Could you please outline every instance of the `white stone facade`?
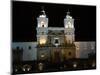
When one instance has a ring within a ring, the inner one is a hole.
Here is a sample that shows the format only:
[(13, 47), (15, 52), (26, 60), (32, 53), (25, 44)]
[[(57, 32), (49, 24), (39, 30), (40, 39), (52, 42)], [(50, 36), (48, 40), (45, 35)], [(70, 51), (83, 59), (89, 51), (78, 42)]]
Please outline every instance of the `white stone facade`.
[[(88, 53), (93, 52), (95, 52), (96, 48), (95, 45), (95, 41), (88, 41), (84, 42), (78, 41), (80, 42), (75, 41), (74, 32), (75, 31), (74, 24), (74, 20), (68, 13), (64, 19), (64, 27), (48, 27), (48, 23), (49, 21), (47, 17), (46, 16), (45, 11), (43, 11), (43, 14), (38, 17), (37, 20), (37, 29), (36, 27), (37, 31), (37, 41), (35, 42), (13, 42), (12, 44), (12, 48), (15, 49), (18, 47), (21, 48), (23, 48), (24, 52), (23, 50), (23, 59), (24, 61), (37, 60), (37, 49), (36, 47), (38, 43), (39, 45), (39, 42), (44, 43), (48, 40), (47, 39), (48, 35), (48, 31), (57, 31), (55, 32), (59, 31), (57, 32), (61, 31), (64, 31), (64, 34), (66, 38), (68, 44), (69, 43), (74, 43), (76, 47), (76, 58), (88, 58)], [(29, 49), (29, 45), (31, 48), (32, 49)], [(41, 41), (45, 41), (45, 42), (41, 42)], [(54, 41), (52, 40), (51, 40), (52, 42)], [(59, 42), (62, 43), (62, 41)], [(57, 38), (56, 36), (55, 38)]]

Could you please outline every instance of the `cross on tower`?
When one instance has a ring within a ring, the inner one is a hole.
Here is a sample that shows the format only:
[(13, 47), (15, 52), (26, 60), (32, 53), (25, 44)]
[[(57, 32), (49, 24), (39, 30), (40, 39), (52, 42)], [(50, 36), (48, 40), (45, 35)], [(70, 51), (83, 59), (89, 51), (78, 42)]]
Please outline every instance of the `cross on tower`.
[(70, 15), (69, 9), (66, 13), (68, 14), (66, 15)]
[(44, 14), (42, 15), (45, 15), (44, 6), (41, 7), (42, 11), (40, 11)]

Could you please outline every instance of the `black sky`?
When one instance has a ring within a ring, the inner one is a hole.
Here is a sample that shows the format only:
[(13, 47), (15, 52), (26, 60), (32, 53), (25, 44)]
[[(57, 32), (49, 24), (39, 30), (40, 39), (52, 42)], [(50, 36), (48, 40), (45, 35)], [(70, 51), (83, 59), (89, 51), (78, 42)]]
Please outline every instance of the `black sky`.
[(64, 24), (63, 24), (66, 13), (68, 10), (72, 13), (69, 14), (75, 19), (75, 24), (74, 22), (75, 28), (75, 35), (76, 35), (75, 37), (76, 41), (95, 41), (96, 39), (96, 6), (89, 6), (77, 5), (61, 4), (44, 3), (29, 2), (13, 1), (12, 4), (12, 41), (15, 42), (23, 42), (28, 41), (26, 42), (32, 41), (36, 41), (36, 30), (37, 22), (36, 18), (38, 17), (41, 12), (41, 7), (44, 6), (44, 10), (45, 10), (47, 15), (49, 19), (49, 27), (64, 27)]

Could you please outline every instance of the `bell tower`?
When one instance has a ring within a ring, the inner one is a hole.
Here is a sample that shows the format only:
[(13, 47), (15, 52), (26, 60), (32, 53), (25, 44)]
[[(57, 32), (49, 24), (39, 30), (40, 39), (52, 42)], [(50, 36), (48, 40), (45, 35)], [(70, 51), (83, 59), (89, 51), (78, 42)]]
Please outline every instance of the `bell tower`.
[(73, 43), (75, 39), (73, 38), (75, 38), (74, 35), (75, 28), (74, 27), (74, 19), (70, 16), (70, 12), (68, 10), (66, 17), (64, 19), (64, 31), (66, 39), (66, 42), (69, 43)]
[(48, 19), (44, 10), (42, 10), (40, 15), (39, 16), (38, 18), (37, 16), (37, 42), (40, 44), (45, 44), (47, 42), (47, 38), (48, 28)]

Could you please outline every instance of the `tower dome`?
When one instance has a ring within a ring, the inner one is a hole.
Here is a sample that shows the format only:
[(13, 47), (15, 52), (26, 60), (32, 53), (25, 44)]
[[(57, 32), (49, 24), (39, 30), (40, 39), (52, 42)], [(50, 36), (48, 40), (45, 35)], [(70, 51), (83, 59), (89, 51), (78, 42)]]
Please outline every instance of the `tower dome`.
[(41, 15), (38, 17), (46, 17), (46, 12), (45, 14), (44, 8), (41, 12)]

